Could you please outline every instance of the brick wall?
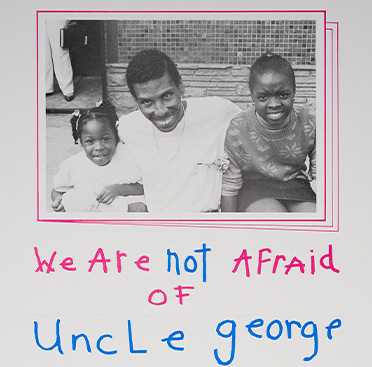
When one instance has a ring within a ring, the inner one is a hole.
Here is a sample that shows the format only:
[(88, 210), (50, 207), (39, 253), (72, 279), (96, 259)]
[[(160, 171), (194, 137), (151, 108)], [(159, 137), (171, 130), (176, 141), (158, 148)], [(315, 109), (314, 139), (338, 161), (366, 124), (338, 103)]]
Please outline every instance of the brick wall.
[(315, 65), (316, 59), (316, 25), (314, 20), (201, 20), (201, 19), (167, 20), (123, 20), (117, 21), (117, 48), (118, 56), (115, 62), (128, 63), (133, 55), (146, 48), (153, 48), (161, 50), (178, 63), (234, 64), (249, 65), (262, 54), (269, 50), (284, 57), (293, 65)]
[[(178, 63), (177, 66), (181, 75), (185, 88), (185, 97), (216, 96), (220, 96), (229, 99), (244, 109), (249, 105), (251, 101), (250, 92), (248, 86), (249, 70), (249, 66), (243, 65), (201, 64), (182, 64)], [(118, 64), (107, 64), (107, 87), (108, 95), (117, 107), (119, 115), (128, 113), (136, 109), (136, 104), (131, 95), (125, 81), (125, 73), (127, 64), (116, 63)], [(296, 77), (296, 95), (295, 104), (304, 105), (315, 110), (316, 87), (315, 67), (309, 65), (303, 66), (295, 65), (293, 66)]]

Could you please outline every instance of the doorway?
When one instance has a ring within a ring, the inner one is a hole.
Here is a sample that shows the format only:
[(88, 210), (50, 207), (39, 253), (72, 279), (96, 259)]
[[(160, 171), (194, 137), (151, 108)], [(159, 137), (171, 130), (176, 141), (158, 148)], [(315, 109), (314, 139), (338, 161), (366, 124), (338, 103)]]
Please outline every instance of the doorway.
[(65, 101), (63, 95), (59, 89), (57, 82), (55, 80), (55, 93), (46, 97), (46, 113), (70, 113), (77, 109), (82, 110), (88, 109), (94, 107), (96, 103), (103, 98), (104, 94), (105, 82), (104, 45), (104, 40), (103, 21), (97, 20), (78, 20), (76, 21), (86, 36), (86, 45), (69, 49), (74, 78), (75, 98), (70, 102)]

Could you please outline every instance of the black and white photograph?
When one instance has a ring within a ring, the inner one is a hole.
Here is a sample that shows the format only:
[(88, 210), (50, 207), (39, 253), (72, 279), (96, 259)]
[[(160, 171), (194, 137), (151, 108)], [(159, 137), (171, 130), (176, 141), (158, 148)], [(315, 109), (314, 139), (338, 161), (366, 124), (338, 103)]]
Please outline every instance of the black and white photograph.
[[(40, 158), (39, 216), (57, 219), (158, 217), (165, 218), (206, 218), (210, 217), (260, 219), (312, 219), (323, 217), (325, 205), (325, 191), (324, 76), (324, 20), (321, 13), (274, 12), (202, 13), (128, 14), (117, 12), (114, 19), (88, 14), (39, 12), (39, 147), (45, 146), (45, 169)], [(45, 47), (40, 43), (45, 33)], [(45, 85), (42, 77), (45, 70)]]

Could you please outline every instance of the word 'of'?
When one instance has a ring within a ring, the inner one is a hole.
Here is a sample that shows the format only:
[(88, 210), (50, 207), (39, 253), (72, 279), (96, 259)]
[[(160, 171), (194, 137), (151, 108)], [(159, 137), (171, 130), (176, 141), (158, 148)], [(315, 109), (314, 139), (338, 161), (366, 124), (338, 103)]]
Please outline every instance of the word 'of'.
[[(87, 272), (92, 272), (93, 268), (98, 264), (102, 264), (102, 269), (104, 273), (108, 273), (108, 266), (107, 264), (111, 262), (111, 259), (106, 257), (102, 248), (98, 248), (93, 258), (89, 260), (90, 266)], [(37, 247), (34, 247), (35, 254), (38, 266), (34, 272), (44, 272), (44, 267), (47, 274), (55, 271), (53, 265), (57, 252), (53, 252), (49, 260), (41, 260)], [(161, 289), (155, 289), (148, 295), (148, 302), (155, 306), (161, 306), (167, 303), (168, 298), (165, 292)], [(173, 262), (176, 275), (181, 275), (180, 266), (180, 259), (178, 254), (167, 249), (167, 271), (171, 272)], [(202, 279), (205, 283), (207, 279), (207, 252), (211, 251), (211, 249), (206, 247), (206, 244), (203, 244), (202, 248), (193, 250), (196, 254), (201, 253)], [(198, 268), (198, 260), (192, 255), (188, 255), (183, 262), (183, 269), (188, 273), (195, 273)], [(180, 305), (183, 305), (183, 298), (191, 295), (190, 294), (182, 291), (187, 290), (193, 290), (194, 286), (185, 286), (179, 285), (173, 289), (178, 293), (174, 296), (177, 297)], [(149, 264), (150, 260), (147, 255), (141, 255), (134, 263), (139, 270), (148, 272), (151, 269), (143, 264)], [(67, 257), (59, 264), (61, 268), (67, 271), (76, 271), (76, 267), (73, 266), (73, 258)], [(122, 272), (122, 257), (128, 257), (126, 253), (116, 250), (116, 266), (118, 274)]]
[[(316, 323), (312, 321), (308, 321), (303, 324), (295, 320), (285, 320), (284, 323), (277, 319), (273, 320), (266, 325), (263, 319), (259, 318), (253, 320), (245, 326), (249, 335), (260, 340), (266, 335), (267, 339), (274, 341), (286, 336), (289, 341), (294, 336), (300, 336), (306, 339), (312, 339), (313, 343), (312, 355), (303, 358), (304, 361), (311, 361), (318, 354), (319, 344), (318, 328)], [(223, 358), (220, 354), (225, 354), (227, 348), (223, 348), (224, 352), (220, 353), (216, 347), (213, 352), (214, 357), (219, 365), (230, 365), (233, 361), (235, 357), (236, 347), (236, 332), (237, 326), (235, 320), (222, 320), (217, 326), (216, 331), (218, 336), (224, 339), (229, 339), (229, 352), (227, 357)], [(60, 319), (56, 320), (56, 338), (54, 344), (49, 347), (44, 346), (40, 341), (39, 332), (39, 325), (37, 321), (34, 321), (34, 333), (36, 345), (44, 351), (51, 351), (55, 349), (62, 355), (64, 354), (62, 347), (60, 331)], [(185, 336), (182, 330), (176, 330), (160, 341), (166, 343), (171, 350), (178, 351), (184, 351), (185, 349), (181, 342), (184, 340)], [(99, 353), (106, 355), (113, 355), (118, 353), (115, 344), (105, 341), (105, 348), (102, 342), (107, 339), (113, 339), (112, 334), (101, 334), (95, 343), (96, 348)], [(71, 339), (71, 345), (72, 351), (76, 351), (78, 339), (81, 339), (80, 346), (84, 341), (87, 352), (92, 353), (91, 341), (84, 332), (79, 334), (72, 334)], [(134, 344), (131, 320), (127, 320), (127, 324), (129, 352), (135, 354), (146, 354), (148, 349), (135, 349)], [(334, 319), (325, 327), (327, 339), (332, 340), (333, 336), (332, 331), (341, 327), (341, 319)]]

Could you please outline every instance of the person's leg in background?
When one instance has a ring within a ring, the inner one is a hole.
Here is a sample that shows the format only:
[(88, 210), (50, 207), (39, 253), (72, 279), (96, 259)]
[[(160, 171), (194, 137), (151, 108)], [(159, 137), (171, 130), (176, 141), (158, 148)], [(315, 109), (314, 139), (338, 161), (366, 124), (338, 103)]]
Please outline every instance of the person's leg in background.
[(65, 27), (69, 21), (66, 20), (47, 20), (46, 23), (46, 89), (47, 87), (46, 93), (53, 93), (53, 68), (60, 88), (65, 97), (68, 102), (73, 99), (74, 95), (73, 74), (70, 57), (68, 49), (64, 49), (60, 47), (60, 29)]
[(46, 94), (52, 94), (54, 91), (54, 73), (53, 68), (52, 53), (48, 35), (46, 31), (45, 38), (45, 54), (46, 58), (45, 62), (46, 82), (46, 87), (45, 85), (46, 90)]

